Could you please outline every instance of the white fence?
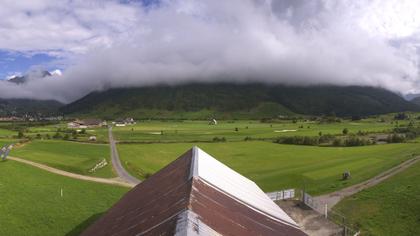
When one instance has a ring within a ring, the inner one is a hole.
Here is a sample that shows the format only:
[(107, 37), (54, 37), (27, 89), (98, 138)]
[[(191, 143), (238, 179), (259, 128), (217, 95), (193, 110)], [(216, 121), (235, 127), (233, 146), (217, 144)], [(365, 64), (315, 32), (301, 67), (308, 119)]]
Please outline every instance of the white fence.
[(291, 199), (295, 197), (295, 189), (288, 189), (286, 190), (285, 190), (273, 192), (266, 193), (266, 194), (271, 200), (275, 201), (280, 200)]

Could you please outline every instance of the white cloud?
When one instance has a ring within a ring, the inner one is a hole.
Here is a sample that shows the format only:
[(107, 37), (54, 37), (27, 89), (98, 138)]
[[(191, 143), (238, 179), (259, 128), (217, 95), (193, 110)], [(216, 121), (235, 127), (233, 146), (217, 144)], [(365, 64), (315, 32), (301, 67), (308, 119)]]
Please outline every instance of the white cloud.
[(22, 51), (44, 51), (62, 57), (69, 65), (61, 77), (52, 79), (45, 79), (18, 86), (4, 83), (0, 84), (0, 94), (4, 97), (29, 97), (57, 99), (61, 101), (71, 101), (91, 91), (112, 87), (149, 85), (163, 82), (172, 84), (187, 81), (247, 81), (252, 80), (293, 84), (313, 84), (326, 83), (344, 85), (354, 84), (380, 86), (400, 92), (412, 92), (420, 90), (419, 71), (420, 20), (418, 14), (420, 7), (416, 0), (409, 1), (389, 0), (359, 0), (351, 1), (317, 0), (312, 1), (296, 0), (241, 0), (219, 1), (206, 0), (162, 1), (158, 7), (144, 8), (139, 3), (123, 4), (113, 1), (57, 1), (37, 0), (27, 4), (4, 1), (0, 2), (0, 17), (7, 20), (0, 22), (0, 48)]

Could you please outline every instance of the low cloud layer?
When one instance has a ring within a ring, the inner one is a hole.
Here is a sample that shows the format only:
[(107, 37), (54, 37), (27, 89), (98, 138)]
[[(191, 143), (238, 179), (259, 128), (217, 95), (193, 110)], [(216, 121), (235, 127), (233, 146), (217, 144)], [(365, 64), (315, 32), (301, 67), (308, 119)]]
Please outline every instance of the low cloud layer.
[(92, 91), (116, 87), (141, 86), (162, 83), (173, 84), (191, 81), (230, 81), (237, 82), (256, 81), (300, 85), (324, 84), (380, 86), (397, 92), (406, 93), (420, 91), (419, 61), (420, 33), (420, 3), (415, 0), (357, 0), (351, 1), (317, 0), (312, 1), (296, 0), (235, 0), (223, 1), (205, 0), (161, 1), (146, 5), (136, 1), (121, 2), (109, 1), (69, 1), (65, 3), (51, 0), (36, 0), (28, 2), (4, 1), (0, 2), (0, 15), (5, 21), (0, 23), (0, 49), (27, 53), (45, 53), (57, 57), (57, 63), (66, 65), (63, 75), (34, 80), (20, 86), (0, 80), (0, 97), (10, 98), (15, 97), (47, 99), (54, 99), (64, 102), (70, 102)]

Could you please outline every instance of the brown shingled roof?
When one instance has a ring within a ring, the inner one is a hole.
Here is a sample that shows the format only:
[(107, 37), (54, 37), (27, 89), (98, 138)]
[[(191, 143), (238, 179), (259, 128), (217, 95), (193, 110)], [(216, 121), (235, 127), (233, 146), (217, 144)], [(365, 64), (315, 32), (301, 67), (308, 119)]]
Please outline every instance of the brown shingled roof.
[(128, 235), (249, 235), (305, 235), (294, 222), (277, 218), (260, 210), (256, 209), (240, 199), (193, 173), (195, 166), (194, 153), (193, 148), (170, 164), (131, 190), (105, 214), (97, 221), (82, 233), (83, 236)]

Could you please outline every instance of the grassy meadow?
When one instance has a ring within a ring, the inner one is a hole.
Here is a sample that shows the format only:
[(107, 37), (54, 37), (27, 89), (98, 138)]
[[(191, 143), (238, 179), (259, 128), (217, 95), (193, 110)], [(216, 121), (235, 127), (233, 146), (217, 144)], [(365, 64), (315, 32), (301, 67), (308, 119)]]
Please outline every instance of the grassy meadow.
[[(96, 176), (101, 177), (113, 177), (114, 175), (112, 170), (112, 166), (110, 162), (110, 150), (108, 144), (91, 144), (74, 142), (53, 140), (36, 140), (26, 143), (21, 147), (15, 148), (10, 155), (45, 164), (63, 170), (79, 174)], [(92, 173), (88, 171), (103, 159), (107, 159), (108, 165)]]
[(398, 235), (403, 236), (420, 235), (420, 161), (405, 171), (394, 176), (380, 184), (345, 199), (336, 206), (335, 209), (345, 214), (347, 218), (353, 225), (357, 225), (362, 231), (364, 235)]
[[(313, 121), (298, 121), (295, 123), (289, 120), (281, 121), (274, 123), (263, 123), (259, 121), (219, 121), (217, 125), (209, 125), (209, 121), (166, 121), (144, 121), (132, 126), (120, 127), (115, 127), (113, 130), (115, 138), (122, 142), (207, 142), (212, 141), (214, 137), (223, 137), (228, 141), (242, 141), (247, 137), (257, 139), (270, 139), (281, 136), (317, 136), (321, 133), (334, 135), (341, 134), (344, 128), (348, 129), (350, 133), (357, 133), (358, 131), (371, 132), (388, 132), (397, 126), (397, 123), (393, 121), (377, 122), (377, 119), (365, 119), (367, 120), (355, 121), (344, 120), (338, 123), (321, 123)], [(407, 121), (399, 121), (398, 125), (405, 125)]]
[(9, 138), (13, 136), (14, 135), (16, 135), (16, 132), (6, 129), (0, 128), (0, 138)]
[[(321, 134), (341, 135), (345, 127), (351, 134), (360, 131), (374, 133), (386, 133), (398, 126), (406, 126), (409, 121), (392, 121), (393, 114), (356, 121), (345, 120), (335, 123), (325, 123), (303, 120), (280, 120), (270, 123), (249, 120), (219, 121), (217, 125), (209, 125), (209, 121), (139, 121), (137, 125), (113, 128), (114, 137), (119, 141), (117, 145), (122, 163), (130, 173), (142, 179), (158, 171), (192, 147), (196, 145), (236, 171), (253, 180), (266, 192), (290, 188), (306, 188), (309, 193), (316, 195), (331, 192), (366, 180), (416, 155), (420, 155), (420, 138), (409, 143), (387, 144), (353, 147), (327, 147), (275, 144), (271, 140), (280, 136), (317, 136)], [(12, 161), (0, 162), (0, 195), (2, 199), (0, 206), (0, 235), (76, 235), (96, 219), (123, 195), (129, 189), (77, 180), (57, 175)], [(15, 148), (10, 155), (29, 160), (74, 173), (108, 178), (115, 177), (110, 161), (109, 144), (93, 144), (86, 142), (89, 135), (97, 136), (99, 143), (108, 141), (106, 128), (86, 129), (87, 135), (79, 135), (76, 142), (61, 139), (46, 139), (47, 135), (52, 137), (59, 129), (62, 137), (68, 131), (65, 123), (27, 127), (23, 133), (29, 141)], [(343, 205), (339, 204), (339, 210), (345, 212), (354, 207), (361, 214), (371, 218), (361, 228), (376, 234), (383, 232), (375, 228), (385, 222), (385, 218), (370, 217), (363, 207), (364, 201), (370, 198), (361, 196), (354, 199), (347, 199)], [(17, 135), (17, 131), (0, 128), (0, 145), (18, 142), (12, 137)], [(87, 171), (104, 159), (108, 160), (108, 165), (94, 173)], [(396, 185), (373, 191), (370, 196), (379, 198), (381, 191), (391, 191)], [(417, 184), (402, 177), (398, 177), (404, 188)], [(344, 171), (351, 171), (351, 179), (342, 182), (341, 177)], [(407, 217), (414, 214), (407, 206), (407, 211), (402, 211)], [(372, 212), (382, 214), (383, 209), (372, 208)], [(226, 142), (214, 142), (215, 137), (224, 138)], [(408, 197), (419, 193), (411, 188)], [(393, 198), (385, 201), (381, 204), (395, 203)], [(352, 220), (358, 224), (357, 215), (351, 215)], [(64, 197), (59, 196), (61, 187), (64, 191)], [(411, 168), (413, 178), (418, 177)], [(415, 203), (409, 206), (417, 210)], [(391, 232), (404, 232), (397, 229)]]
[[(49, 236), (64, 235), (73, 236), (77, 235), (90, 224), (95, 221), (98, 217), (112, 206), (128, 189), (126, 188), (77, 180), (57, 175), (23, 164), (12, 161), (0, 161), (0, 194), (1, 198), (0, 211), (0, 235), (16, 235)], [(63, 189), (63, 196), (61, 197), (61, 189)]]
[[(118, 148), (121, 159), (127, 170), (134, 175), (141, 178), (154, 173), (172, 161), (192, 147), (196, 145), (236, 171), (253, 180), (265, 191), (273, 191), (288, 188), (306, 188), (311, 194), (319, 194), (333, 191), (368, 179), (410, 158), (415, 154), (420, 154), (420, 145), (409, 143), (365, 146), (361, 147), (327, 147), (284, 145), (258, 141), (249, 142), (211, 143), (186, 143), (164, 144), (119, 144)], [(352, 178), (346, 181), (341, 180), (342, 173), (348, 170), (351, 172)]]

